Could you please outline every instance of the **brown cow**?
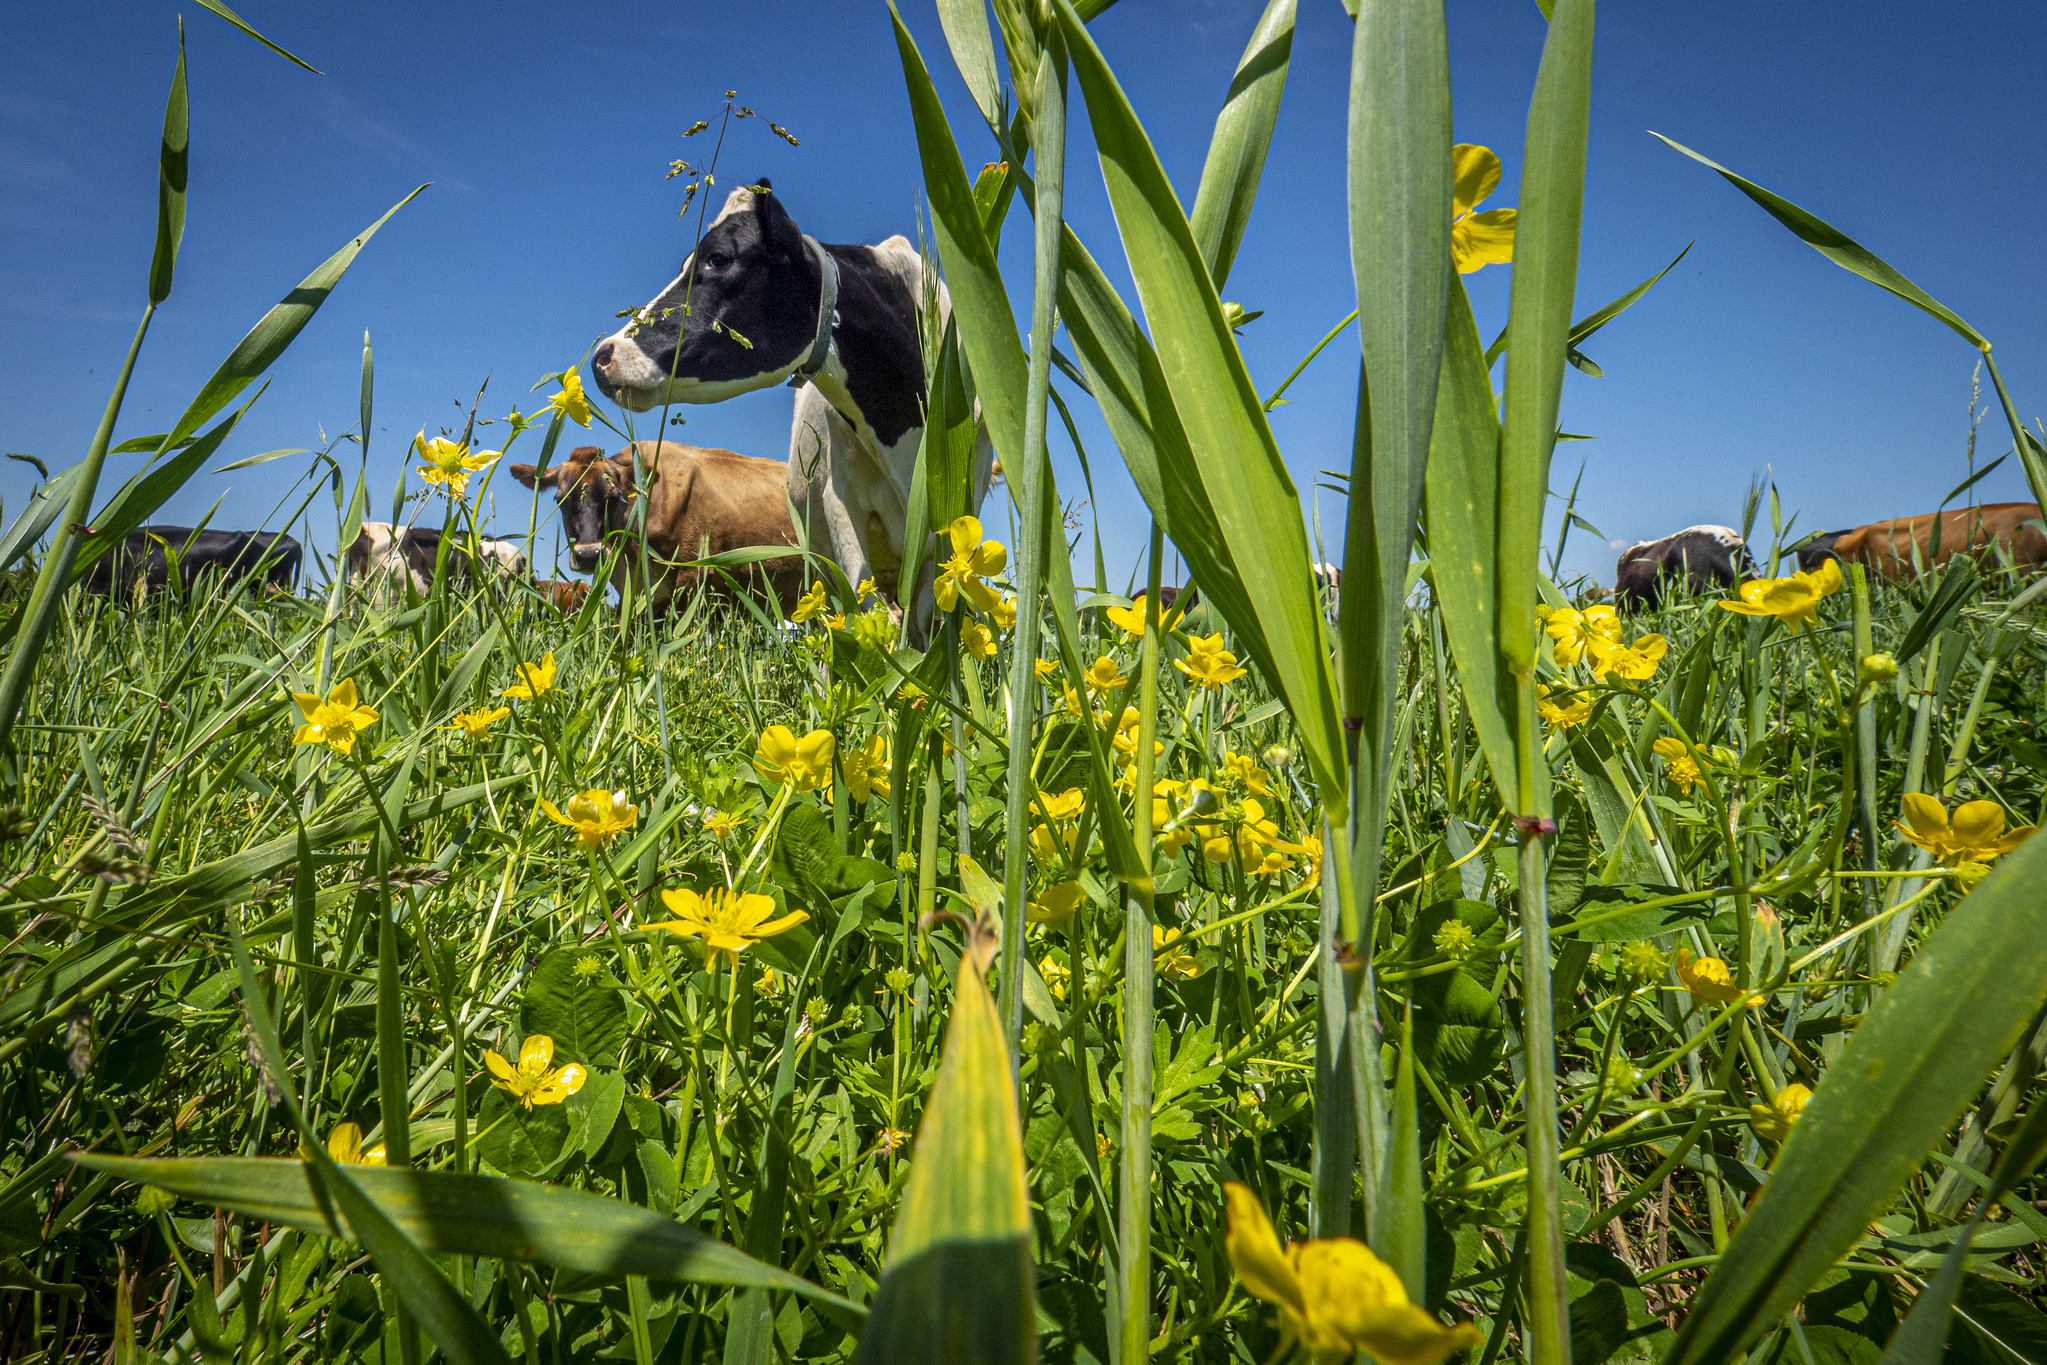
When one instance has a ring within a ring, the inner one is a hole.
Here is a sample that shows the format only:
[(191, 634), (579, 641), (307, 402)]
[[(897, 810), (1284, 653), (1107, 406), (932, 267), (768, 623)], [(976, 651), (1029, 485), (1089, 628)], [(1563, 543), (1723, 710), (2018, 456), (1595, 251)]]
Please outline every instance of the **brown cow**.
[(572, 615), (582, 608), (590, 593), (590, 585), (584, 582), (552, 580), (536, 580), (533, 585), (540, 596), (562, 615)]
[[(748, 458), (728, 450), (659, 442), (638, 442), (640, 464), (651, 467), (651, 503), (646, 514), (647, 548), (651, 560), (690, 560), (745, 547), (798, 545), (786, 494), (786, 462)], [(574, 449), (566, 461), (537, 476), (533, 465), (514, 464), (509, 471), (523, 486), (553, 488), (571, 544), (571, 566), (580, 573), (595, 572), (612, 536), (627, 535), (636, 491), (633, 447), (606, 458), (597, 446)], [(794, 555), (731, 570), (734, 577), (758, 590), (763, 578), (787, 611), (803, 592), (802, 559)], [(656, 571), (651, 604), (659, 613), (677, 591), (689, 594), (725, 581), (716, 570), (670, 568)], [(619, 556), (611, 581), (622, 590), (639, 573), (637, 546)]]
[[(1983, 555), (1988, 568), (1998, 561), (1986, 551), (1991, 546), (2022, 568), (2047, 564), (2047, 539), (2037, 525), (2025, 525), (2042, 517), (2037, 502), (1990, 504), (1898, 519), (1863, 526), (1840, 535), (1831, 544), (1831, 553), (1844, 561), (1861, 562), (1880, 578), (1910, 578), (1922, 566), (1931, 568), (1962, 552)], [(1934, 526), (1939, 524), (1939, 546), (1934, 548)]]

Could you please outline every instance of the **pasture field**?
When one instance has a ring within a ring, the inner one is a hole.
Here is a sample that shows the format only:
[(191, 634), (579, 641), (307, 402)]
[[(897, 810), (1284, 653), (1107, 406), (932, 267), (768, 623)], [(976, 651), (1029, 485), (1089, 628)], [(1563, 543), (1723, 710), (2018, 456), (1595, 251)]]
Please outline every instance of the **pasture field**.
[[(264, 319), (125, 485), (100, 490), (122, 392), (91, 449), (13, 523), (0, 707), (0, 1360), (141, 1361), (1313, 1362), (2047, 1362), (2043, 1069), (2047, 1062), (2047, 842), (2027, 839), (2047, 800), (2047, 620), (2035, 580), (1986, 555), (1875, 583), (1854, 563), (1799, 571), (1773, 494), (1745, 506), (1763, 577), (1734, 593), (1675, 584), (1660, 609), (1628, 616), (1544, 572), (1543, 514), (1564, 369), (1579, 342), (1648, 289), (1572, 320), (1593, 19), (1590, 0), (1558, 0), (1533, 98), (1520, 218), (1473, 222), (1481, 148), (1450, 148), (1441, 6), (1362, 4), (1348, 152), (1375, 208), (1353, 222), (1366, 375), (1338, 595), (1317, 589), (1299, 505), (1221, 299), (1281, 95), (1294, 7), (1272, 0), (1253, 35), (1190, 214), (1085, 27), (1106, 4), (946, 4), (946, 38), (1002, 157), (972, 180), (907, 27), (897, 27), (951, 323), (928, 317), (926, 423), (907, 535), (936, 573), (930, 645), (822, 559), (798, 609), (698, 598), (658, 618), (638, 587), (569, 616), (477, 561), (471, 509), (518, 439), (545, 464), (586, 410), (572, 371), (543, 380), (549, 407), (406, 452), (415, 514), (448, 530), (431, 590), (335, 580), (316, 555), (296, 594), (85, 592), (90, 562), (212, 461), (239, 414), (212, 423), (283, 351), (376, 230), (357, 236)], [(1098, 405), (1155, 519), (1139, 583), (1075, 585), (1045, 448), (1049, 392)], [(2035, 490), (2047, 460), (1969, 325), (1845, 235), (1723, 170), (1791, 231), (1977, 344)], [(349, 436), (314, 457), (276, 528), (325, 517), (351, 543), (392, 457)], [(1126, 304), (1059, 217), (1063, 178), (1092, 164), (1101, 160), (1137, 297)], [(183, 58), (170, 97), (150, 312), (169, 295), (183, 221)], [(1504, 262), (1515, 271), (1512, 324), (1487, 355), (1457, 273)], [(993, 256), (1005, 221), (1034, 237), (1033, 326), (1021, 333)], [(976, 521), (966, 503), (977, 419), (1009, 472)], [(1202, 589), (1191, 610), (1160, 608), (1170, 549)], [(1095, 147), (1067, 149), (1066, 100), (1080, 98)], [(375, 365), (365, 346), (359, 433), (371, 431)], [(658, 569), (629, 530), (606, 553)]]

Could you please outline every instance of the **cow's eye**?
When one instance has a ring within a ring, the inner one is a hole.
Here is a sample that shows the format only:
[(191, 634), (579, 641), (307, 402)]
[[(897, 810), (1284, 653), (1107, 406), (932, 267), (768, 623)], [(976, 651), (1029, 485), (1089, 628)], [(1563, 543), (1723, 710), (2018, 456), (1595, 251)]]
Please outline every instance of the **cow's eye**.
[(704, 259), (706, 267), (715, 271), (722, 270), (730, 264), (730, 257), (723, 253), (713, 252), (706, 255)]

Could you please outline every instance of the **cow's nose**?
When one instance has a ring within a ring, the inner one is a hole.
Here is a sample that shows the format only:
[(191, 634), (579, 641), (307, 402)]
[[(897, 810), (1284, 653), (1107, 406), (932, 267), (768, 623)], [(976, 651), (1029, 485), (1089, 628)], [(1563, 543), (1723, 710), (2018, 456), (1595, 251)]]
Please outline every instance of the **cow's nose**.
[(601, 346), (595, 355), (593, 364), (600, 370), (609, 368), (612, 362), (614, 350), (613, 344), (607, 342)]

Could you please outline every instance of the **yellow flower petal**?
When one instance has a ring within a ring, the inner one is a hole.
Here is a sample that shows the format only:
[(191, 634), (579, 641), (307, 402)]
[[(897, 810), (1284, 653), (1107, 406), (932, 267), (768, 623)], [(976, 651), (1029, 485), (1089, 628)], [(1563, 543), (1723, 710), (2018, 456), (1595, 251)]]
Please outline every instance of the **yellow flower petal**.
[(1490, 264), (1512, 263), (1517, 212), (1514, 208), (1503, 208), (1469, 215), (1454, 223), (1452, 229), (1452, 252), (1455, 268), (1460, 273), (1472, 273)]
[(1491, 149), (1481, 145), (1459, 143), (1452, 148), (1452, 161), (1454, 178), (1453, 213), (1459, 217), (1468, 214), (1496, 189), (1501, 177), (1501, 160)]
[(1241, 1284), (1254, 1296), (1300, 1313), (1306, 1310), (1301, 1285), (1286, 1257), (1268, 1217), (1256, 1194), (1248, 1186), (1235, 1182), (1225, 1182), (1229, 1226), (1224, 1248)]

